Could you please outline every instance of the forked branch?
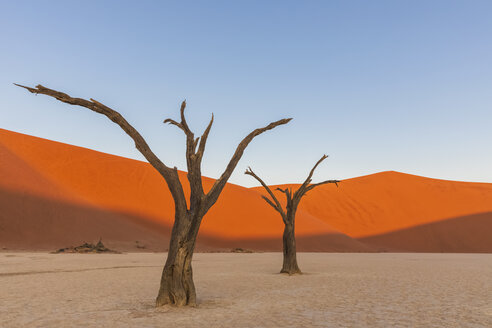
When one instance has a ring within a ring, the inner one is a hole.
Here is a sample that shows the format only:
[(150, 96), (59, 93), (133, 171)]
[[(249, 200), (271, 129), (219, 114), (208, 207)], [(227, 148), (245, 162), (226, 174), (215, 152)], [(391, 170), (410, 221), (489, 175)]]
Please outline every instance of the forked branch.
[(299, 189), (304, 188), (309, 184), (311, 183), (312, 179), (312, 177), (316, 169), (322, 161), (329, 157), (327, 155), (323, 155), (316, 163), (312, 169), (311, 170), (308, 176), (303, 183)]
[(275, 189), (285, 194), (286, 202), (286, 206), (288, 212), (291, 207), (292, 209), (292, 190), (288, 188), (283, 189), (279, 187)]
[(314, 184), (312, 184), (307, 187), (305, 192), (309, 191), (313, 189), (318, 186), (326, 184), (333, 183), (338, 187), (338, 183), (342, 181), (339, 180), (328, 180)]
[(245, 172), (246, 175), (249, 175), (253, 177), (260, 183), (270, 196), (271, 200), (267, 197), (266, 196), (262, 196), (262, 198), (276, 210), (284, 217), (285, 213), (280, 203), (274, 194), (266, 183), (258, 176), (254, 173), (250, 167), (248, 167), (248, 168)]
[(191, 137), (192, 141), (194, 138), (193, 134), (188, 125), (186, 121), (184, 113), (186, 106), (186, 100), (185, 100), (181, 103), (180, 112), (181, 122), (178, 122), (174, 120), (169, 118), (164, 120), (164, 123), (168, 123), (176, 126), (182, 130), (186, 135), (187, 137)]
[[(183, 101), (181, 105), (180, 111), (181, 123), (169, 118), (164, 120), (164, 123), (166, 123), (177, 126), (179, 128), (184, 132), (187, 138), (187, 158), (196, 157), (197, 164), (200, 164), (203, 157), (204, 152), (207, 140), (213, 123), (214, 117), (212, 112), (212, 117), (207, 127), (203, 133), (201, 137), (194, 138), (194, 134), (188, 126), (184, 112), (186, 107), (186, 101)], [(189, 170), (194, 168), (189, 166), (188, 169)]]
[(293, 196), (294, 202), (298, 203), (304, 194), (318, 185), (326, 183), (330, 183), (326, 181), (324, 182), (319, 184), (311, 185), (312, 187), (310, 188), (308, 187), (312, 181), (312, 177), (316, 169), (319, 165), (322, 162), (328, 157), (327, 155), (323, 155), (316, 163), (310, 171), (309, 175), (307, 177), (303, 183), (297, 190), (294, 194)]
[(190, 209), (199, 206), (199, 202), (201, 201), (204, 194), (201, 176), (201, 163), (203, 156), (207, 139), (213, 123), (213, 114), (210, 122), (203, 134), (201, 138), (195, 138), (194, 134), (188, 126), (185, 115), (186, 101), (183, 101), (180, 109), (180, 115), (181, 121), (179, 122), (169, 118), (163, 121), (176, 126), (184, 132), (186, 136), (186, 144), (187, 176), (191, 186), (190, 201)]

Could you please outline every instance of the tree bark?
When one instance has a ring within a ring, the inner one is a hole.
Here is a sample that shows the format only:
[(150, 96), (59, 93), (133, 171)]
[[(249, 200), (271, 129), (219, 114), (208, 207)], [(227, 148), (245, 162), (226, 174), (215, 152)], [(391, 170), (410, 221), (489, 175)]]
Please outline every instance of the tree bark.
[[(203, 217), (187, 214), (183, 217), (176, 217), (172, 232), (168, 254), (161, 278), (160, 287), (156, 301), (156, 306), (161, 306), (167, 304), (179, 306), (189, 305), (190, 306), (196, 306), (196, 294), (193, 279), (192, 264), (192, 258), (195, 246), (195, 242), (201, 221)], [(188, 222), (193, 224), (186, 224)]]
[(297, 263), (296, 252), (295, 227), (293, 222), (288, 224), (285, 224), (284, 228), (283, 239), (283, 264), (282, 268), (280, 272), (282, 273), (286, 273), (290, 275), (297, 274), (301, 274), (301, 270), (299, 268)]

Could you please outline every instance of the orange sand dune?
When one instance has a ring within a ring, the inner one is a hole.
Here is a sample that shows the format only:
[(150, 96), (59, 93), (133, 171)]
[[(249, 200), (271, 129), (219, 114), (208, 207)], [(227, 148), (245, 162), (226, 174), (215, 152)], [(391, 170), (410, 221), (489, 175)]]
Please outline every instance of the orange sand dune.
[[(59, 247), (89, 239), (95, 240), (101, 237), (111, 245), (121, 245), (127, 243), (127, 247), (135, 247), (135, 239), (148, 247), (161, 250), (167, 247), (170, 227), (173, 222), (174, 209), (172, 199), (164, 180), (148, 163), (124, 158), (0, 129), (0, 188), (3, 194), (0, 200), (2, 208), (0, 223), (0, 247), (21, 247), (30, 248), (54, 246)], [(280, 250), (283, 225), (280, 218), (272, 212), (255, 191), (229, 183), (216, 204), (205, 217), (201, 227), (198, 246), (202, 249), (227, 249), (233, 247), (246, 247), (261, 250)], [(322, 220), (307, 213), (300, 213), (297, 230), (300, 240), (299, 246), (301, 250), (324, 251), (342, 250), (353, 251), (366, 251), (370, 248), (335, 230)], [(180, 172), (185, 191), (189, 193), (185, 173)], [(214, 179), (204, 178), (205, 189), (209, 189)], [(155, 233), (162, 233), (162, 243), (156, 238)], [(155, 232), (145, 239), (145, 233), (150, 230)], [(31, 230), (37, 230), (43, 228), (32, 237)], [(69, 233), (65, 233), (66, 226), (70, 226)], [(19, 212), (19, 206), (25, 209)]]
[[(338, 188), (333, 184), (321, 186), (307, 194), (300, 204), (300, 209), (323, 220), (342, 233), (379, 249), (436, 252), (492, 252), (492, 184), (461, 182), (432, 179), (413, 175), (390, 171), (341, 181)], [(284, 185), (295, 190), (300, 185)], [(472, 219), (481, 214), (481, 220)], [(252, 188), (262, 193), (262, 188)]]
[[(111, 155), (0, 129), (0, 247), (19, 249), (44, 249), (64, 247), (84, 241), (93, 241), (101, 237), (111, 246), (129, 250), (135, 249), (137, 239), (148, 250), (163, 250), (167, 247), (170, 228), (173, 222), (173, 202), (164, 180), (148, 163)], [(301, 203), (296, 222), (299, 249), (306, 251), (348, 251), (355, 252), (381, 250), (492, 252), (492, 242), (482, 236), (476, 241), (466, 233), (490, 228), (490, 215), (479, 220), (465, 219), (469, 215), (492, 212), (492, 184), (454, 182), (429, 179), (393, 172), (387, 172), (343, 181), (338, 189), (332, 185), (323, 186), (310, 192)], [(239, 247), (261, 250), (280, 250), (283, 225), (279, 216), (260, 198), (261, 188), (246, 188), (228, 183), (217, 203), (206, 216), (202, 224), (197, 247), (203, 250), (215, 250)], [(440, 221), (461, 217), (459, 228), (452, 224), (441, 228)], [(185, 191), (189, 193), (185, 173), (180, 172)], [(205, 190), (215, 181), (204, 177)], [(426, 231), (420, 239), (411, 236)]]

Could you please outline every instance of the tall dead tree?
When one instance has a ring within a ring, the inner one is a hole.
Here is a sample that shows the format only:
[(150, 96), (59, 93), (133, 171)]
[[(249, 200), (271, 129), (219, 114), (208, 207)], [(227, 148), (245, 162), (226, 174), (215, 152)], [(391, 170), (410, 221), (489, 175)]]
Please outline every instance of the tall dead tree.
[(284, 119), (271, 123), (265, 127), (254, 130), (241, 141), (223, 173), (215, 182), (209, 191), (205, 193), (203, 188), (201, 170), (201, 164), (208, 136), (213, 123), (213, 113), (210, 122), (201, 137), (196, 138), (186, 122), (185, 113), (186, 101), (182, 102), (180, 112), (180, 122), (168, 118), (163, 123), (168, 123), (176, 126), (183, 131), (186, 137), (186, 145), (187, 175), (190, 187), (190, 196), (188, 205), (178, 174), (177, 168), (168, 167), (157, 157), (137, 130), (127, 122), (121, 114), (93, 99), (87, 100), (79, 98), (74, 98), (64, 93), (39, 85), (34, 88), (18, 85), (35, 94), (44, 94), (68, 104), (81, 106), (104, 115), (119, 126), (133, 139), (136, 147), (152, 166), (159, 172), (166, 182), (174, 200), (175, 206), (175, 218), (172, 230), (168, 254), (162, 274), (156, 305), (172, 304), (178, 306), (189, 305), (196, 306), (196, 293), (193, 279), (191, 263), (197, 236), (201, 222), (204, 216), (217, 200), (219, 196), (249, 143), (257, 136), (278, 126), (288, 123), (291, 119)]
[(340, 180), (328, 180), (314, 184), (310, 184), (312, 181), (312, 177), (316, 168), (328, 156), (325, 155), (314, 165), (304, 183), (293, 193), (291, 188), (275, 188), (280, 192), (284, 193), (286, 200), (284, 209), (279, 201), (268, 185), (259, 177), (254, 173), (250, 167), (246, 170), (245, 174), (254, 177), (264, 188), (267, 192), (270, 198), (262, 195), (262, 198), (280, 214), (284, 223), (283, 242), (283, 265), (280, 272), (289, 274), (290, 275), (302, 273), (297, 264), (296, 250), (295, 229), (295, 217), (298, 206), (301, 199), (306, 193), (316, 187), (324, 184), (333, 183), (337, 184)]

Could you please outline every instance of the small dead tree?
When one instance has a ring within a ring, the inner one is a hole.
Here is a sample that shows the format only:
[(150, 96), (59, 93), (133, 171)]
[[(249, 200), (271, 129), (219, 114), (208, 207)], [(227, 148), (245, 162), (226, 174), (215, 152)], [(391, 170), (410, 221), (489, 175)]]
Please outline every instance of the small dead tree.
[(283, 242), (283, 265), (280, 272), (289, 274), (290, 275), (302, 273), (297, 264), (296, 251), (295, 228), (295, 217), (298, 206), (301, 199), (307, 192), (318, 186), (330, 183), (338, 184), (339, 180), (327, 180), (319, 183), (311, 184), (314, 172), (317, 167), (328, 156), (325, 155), (314, 165), (304, 183), (293, 193), (291, 188), (277, 188), (275, 189), (285, 194), (286, 201), (284, 209), (279, 201), (268, 185), (259, 177), (254, 173), (250, 167), (246, 170), (245, 174), (253, 177), (260, 183), (270, 196), (270, 198), (262, 195), (262, 198), (280, 214), (284, 223)]
[(166, 182), (174, 200), (175, 206), (175, 218), (172, 230), (168, 254), (162, 274), (156, 305), (172, 304), (178, 306), (188, 305), (192, 306), (196, 305), (196, 293), (193, 278), (191, 265), (196, 239), (202, 219), (218, 198), (249, 143), (257, 136), (278, 126), (288, 123), (291, 119), (284, 119), (271, 123), (265, 127), (254, 130), (241, 141), (223, 173), (215, 182), (209, 191), (205, 194), (202, 183), (201, 164), (208, 136), (213, 123), (213, 115), (207, 127), (201, 137), (195, 138), (186, 121), (184, 113), (186, 105), (184, 100), (181, 105), (179, 122), (171, 119), (166, 119), (163, 123), (168, 123), (176, 126), (183, 131), (186, 137), (186, 145), (187, 175), (190, 187), (189, 207), (179, 178), (177, 168), (168, 167), (157, 157), (137, 130), (127, 122), (121, 114), (93, 99), (87, 100), (79, 98), (74, 98), (64, 93), (38, 85), (34, 88), (15, 84), (35, 94), (44, 94), (68, 104), (81, 106), (104, 115), (115, 123), (133, 139), (136, 147), (152, 166), (159, 172)]

